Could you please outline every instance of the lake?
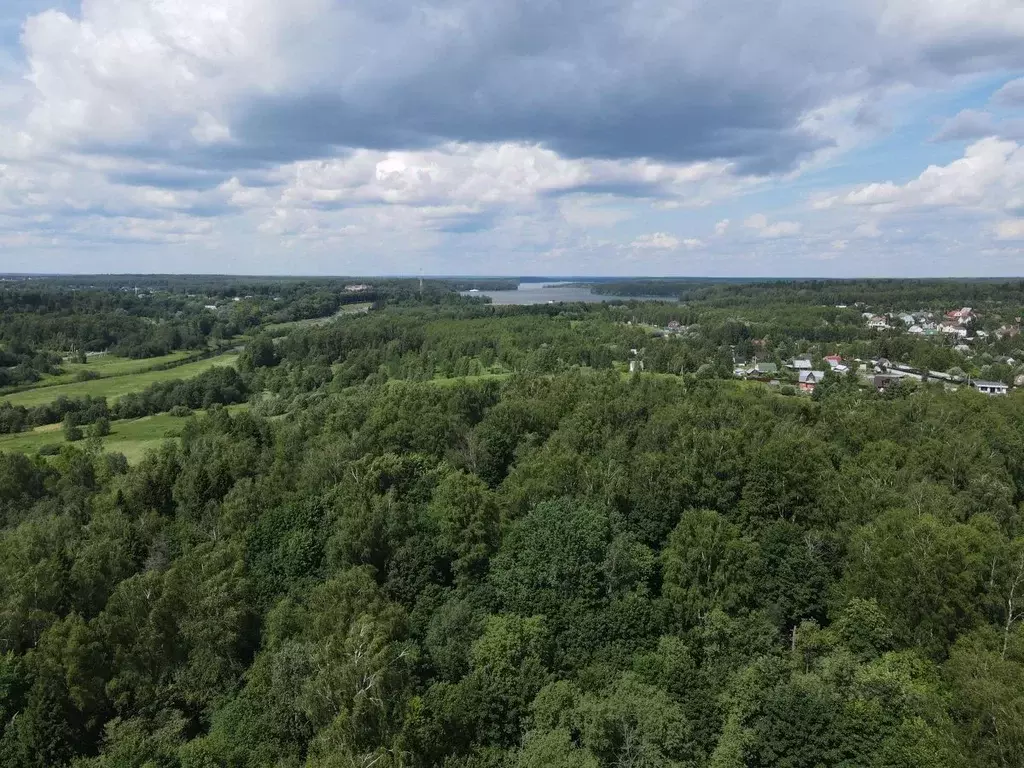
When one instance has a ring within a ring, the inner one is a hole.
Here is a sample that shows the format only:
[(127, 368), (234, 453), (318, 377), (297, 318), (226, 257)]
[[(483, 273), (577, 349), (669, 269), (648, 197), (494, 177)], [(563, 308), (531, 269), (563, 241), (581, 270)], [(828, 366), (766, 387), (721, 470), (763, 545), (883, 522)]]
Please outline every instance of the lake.
[(486, 296), (491, 298), (494, 305), (527, 305), (568, 302), (581, 302), (594, 303), (607, 301), (636, 299), (638, 297), (627, 297), (597, 294), (593, 293), (587, 285), (561, 282), (555, 283), (536, 282), (538, 283), (520, 283), (518, 290), (511, 291), (493, 291), (461, 292), (467, 296)]

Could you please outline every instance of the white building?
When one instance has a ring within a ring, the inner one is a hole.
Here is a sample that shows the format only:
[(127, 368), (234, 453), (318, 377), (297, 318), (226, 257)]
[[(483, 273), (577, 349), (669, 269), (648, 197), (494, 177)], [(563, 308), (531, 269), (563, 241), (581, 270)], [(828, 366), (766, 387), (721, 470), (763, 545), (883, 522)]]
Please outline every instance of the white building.
[(984, 381), (980, 380), (974, 380), (971, 385), (978, 391), (991, 396), (1008, 395), (1009, 386), (1001, 382)]
[(885, 317), (881, 316), (874, 316), (867, 322), (867, 327), (872, 329), (883, 330), (889, 329), (890, 327)]

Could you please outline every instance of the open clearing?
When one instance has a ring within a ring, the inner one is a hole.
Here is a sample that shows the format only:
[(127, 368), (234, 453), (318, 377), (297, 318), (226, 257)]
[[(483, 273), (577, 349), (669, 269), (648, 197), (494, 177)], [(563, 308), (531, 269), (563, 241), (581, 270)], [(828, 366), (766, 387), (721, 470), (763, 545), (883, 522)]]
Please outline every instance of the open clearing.
[(0, 396), (0, 401), (7, 401), (16, 406), (33, 407), (51, 402), (59, 397), (80, 398), (87, 396), (104, 397), (111, 401), (125, 394), (142, 391), (152, 384), (157, 382), (191, 378), (215, 366), (231, 366), (238, 360), (238, 353), (229, 353), (159, 371), (146, 370), (134, 374), (113, 376), (82, 382), (77, 382), (55, 386), (44, 386), (8, 395)]
[[(190, 417), (175, 417), (168, 414), (159, 414), (138, 419), (111, 422), (111, 434), (102, 439), (105, 451), (123, 453), (130, 463), (136, 463), (151, 449), (157, 448), (164, 440), (175, 435)], [(31, 454), (48, 445), (62, 445), (66, 442), (60, 425), (47, 425), (28, 432), (0, 436), (0, 451)], [(247, 403), (228, 407), (231, 413), (247, 408)], [(204, 413), (200, 410), (197, 415)]]
[[(162, 356), (143, 359), (133, 359), (110, 355), (98, 355), (90, 359), (89, 363), (62, 363), (64, 373), (54, 376), (46, 376), (32, 385), (12, 387), (5, 390), (12, 393), (39, 389), (67, 384), (76, 383), (75, 377), (82, 372), (90, 372), (102, 378), (122, 376), (144, 372), (166, 365), (172, 365), (196, 355), (196, 352), (181, 351)], [(10, 395), (0, 394), (0, 399), (7, 399)]]

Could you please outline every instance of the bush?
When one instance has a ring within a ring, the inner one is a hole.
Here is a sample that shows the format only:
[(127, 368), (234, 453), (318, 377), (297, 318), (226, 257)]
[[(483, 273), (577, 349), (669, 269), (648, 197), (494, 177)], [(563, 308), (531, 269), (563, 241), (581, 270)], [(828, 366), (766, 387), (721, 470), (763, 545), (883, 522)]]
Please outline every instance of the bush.
[(76, 382), (85, 382), (101, 378), (100, 374), (93, 370), (84, 370), (78, 372), (74, 377)]
[(91, 426), (89, 436), (99, 438), (107, 436), (111, 433), (111, 428), (109, 420), (104, 417), (99, 417)]
[(41, 446), (38, 450), (38, 454), (41, 456), (54, 456), (59, 454), (61, 450), (61, 445), (56, 443), (50, 443)]
[(186, 406), (182, 405), (175, 405), (169, 411), (169, 415), (178, 418), (186, 418), (193, 415), (193, 410)]
[(62, 425), (63, 434), (67, 442), (76, 442), (83, 439), (83, 432), (81, 428), (76, 422), (72, 414), (68, 414), (64, 419)]

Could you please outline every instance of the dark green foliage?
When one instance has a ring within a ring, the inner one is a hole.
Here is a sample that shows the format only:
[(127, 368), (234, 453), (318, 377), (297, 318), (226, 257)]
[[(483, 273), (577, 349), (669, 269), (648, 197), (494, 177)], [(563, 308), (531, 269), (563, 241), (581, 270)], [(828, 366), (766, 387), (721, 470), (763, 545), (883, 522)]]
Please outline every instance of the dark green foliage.
[[(760, 766), (1003, 767), (1024, 762), (1024, 412), (1018, 394), (999, 399), (927, 386), (881, 398), (850, 377), (828, 379), (815, 396), (783, 396), (761, 384), (719, 380), (726, 361), (768, 346), (791, 357), (828, 337), (869, 345), (839, 307), (846, 285), (683, 286), (693, 302), (495, 309), (427, 286), (422, 301), (403, 282), (383, 283), (372, 313), (288, 332), (274, 341), (255, 332), (280, 294), (280, 322), (337, 310), (343, 295), (328, 283), (230, 284), (202, 284), (252, 332), (243, 373), (219, 370), (118, 401), (52, 404), (46, 414), (98, 437), (113, 416), (206, 410), (183, 424), (180, 435), (133, 466), (90, 440), (35, 459), (0, 453), (0, 766), (92, 768), (353, 768), (735, 768)], [(165, 310), (182, 305), (198, 283), (153, 277)], [(94, 297), (97, 316), (120, 308), (134, 329), (134, 293), (119, 299)], [(655, 340), (640, 324), (675, 320), (699, 330)], [(635, 347), (650, 365), (640, 376), (613, 369)], [(4, 298), (14, 315), (41, 299), (26, 288)], [(881, 283), (876, 296), (921, 297), (915, 287)], [(217, 406), (250, 398), (260, 404), (239, 412)], [(776, 318), (765, 299), (794, 299)], [(25, 426), (24, 414), (6, 407), (0, 417)]]

